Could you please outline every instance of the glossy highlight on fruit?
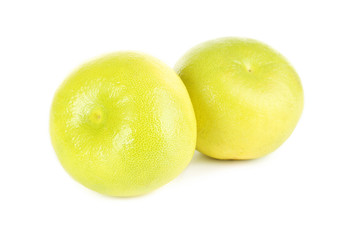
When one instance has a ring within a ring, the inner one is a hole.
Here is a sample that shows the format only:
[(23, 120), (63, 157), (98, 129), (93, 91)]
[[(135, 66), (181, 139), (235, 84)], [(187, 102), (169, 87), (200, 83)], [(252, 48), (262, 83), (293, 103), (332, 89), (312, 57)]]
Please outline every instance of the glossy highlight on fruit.
[(182, 172), (191, 160), (195, 149), (196, 133), (196, 122), (191, 102), (185, 87), (181, 80), (172, 69), (153, 57), (137, 52), (118, 52), (100, 57), (83, 65), (72, 73), (62, 84), (57, 91), (53, 100), (50, 117), (50, 131), (52, 143), (56, 153), (62, 165), (71, 176), (85, 186), (100, 193), (115, 196), (134, 196), (147, 193), (169, 182)]
[(267, 45), (252, 39), (229, 37), (212, 40), (198, 45), (186, 53), (176, 64), (175, 69), (185, 84), (191, 97), (197, 121), (197, 149), (208, 156), (219, 159), (250, 159), (262, 157), (278, 148), (292, 133), (301, 115), (303, 107), (303, 91), (299, 76), (294, 69), (282, 55)]

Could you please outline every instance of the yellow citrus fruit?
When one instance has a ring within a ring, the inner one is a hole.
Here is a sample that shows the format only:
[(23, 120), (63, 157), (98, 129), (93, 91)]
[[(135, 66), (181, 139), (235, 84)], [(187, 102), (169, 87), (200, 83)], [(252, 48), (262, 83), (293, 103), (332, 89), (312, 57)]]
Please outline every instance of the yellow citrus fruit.
[(300, 117), (303, 107), (303, 89), (298, 75), (286, 59), (279, 53), (270, 47), (256, 40), (237, 38), (222, 38), (203, 43), (189, 50), (178, 62), (175, 69), (185, 84), (191, 97), (197, 121), (197, 149), (208, 156), (220, 159), (251, 159), (263, 156), (275, 150), (288, 138), (294, 129)]
[(176, 177), (189, 163), (195, 150), (196, 132), (196, 121), (191, 102), (185, 87), (181, 80), (172, 69), (153, 57), (138, 52), (119, 52), (101, 57), (85, 64), (72, 73), (62, 84), (57, 91), (53, 100), (50, 117), (50, 131), (52, 143), (56, 153), (62, 165), (71, 176), (88, 188), (107, 195), (118, 196), (134, 196), (147, 193), (167, 183)]

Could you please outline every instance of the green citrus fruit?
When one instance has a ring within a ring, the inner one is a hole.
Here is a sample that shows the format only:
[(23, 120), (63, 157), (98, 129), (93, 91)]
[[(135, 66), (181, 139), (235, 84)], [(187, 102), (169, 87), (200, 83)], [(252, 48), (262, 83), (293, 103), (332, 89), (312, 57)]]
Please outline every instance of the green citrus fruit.
[(185, 87), (181, 80), (172, 69), (153, 57), (144, 54), (133, 52), (119, 52), (101, 57), (83, 65), (69, 76), (62, 84), (57, 91), (52, 104), (50, 122), (50, 131), (53, 146), (62, 165), (72, 177), (87, 187), (101, 193), (114, 196), (133, 196), (147, 193), (167, 183), (176, 177), (189, 163), (194, 153), (196, 137), (196, 122), (191, 102)]
[(300, 117), (303, 107), (303, 89), (298, 75), (286, 59), (278, 52), (266, 45), (255, 40), (238, 38), (222, 38), (203, 43), (189, 50), (178, 62), (175, 69), (185, 84), (191, 97), (197, 121), (197, 149), (208, 156), (220, 159), (251, 159), (263, 156), (275, 150), (288, 138), (294, 129)]

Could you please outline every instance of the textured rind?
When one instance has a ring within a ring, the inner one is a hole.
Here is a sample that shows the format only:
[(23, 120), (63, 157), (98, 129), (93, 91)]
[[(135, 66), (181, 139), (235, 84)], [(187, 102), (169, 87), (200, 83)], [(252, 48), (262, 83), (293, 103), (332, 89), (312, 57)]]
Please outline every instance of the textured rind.
[(255, 40), (231, 37), (213, 40), (197, 45), (186, 53), (176, 64), (175, 69), (185, 84), (187, 88), (193, 104), (197, 121), (197, 149), (207, 155), (219, 159), (251, 159), (263, 156), (275, 150), (291, 135), (301, 115), (303, 107), (303, 91), (299, 76), (294, 69), (282, 55), (268, 46)]
[(114, 196), (134, 196), (147, 193), (167, 183), (180, 174), (190, 161), (195, 150), (196, 132), (196, 122), (190, 99), (183, 83), (173, 70), (155, 58), (141, 53), (133, 52), (119, 52), (101, 57), (85, 64), (75, 71), (64, 81), (55, 94), (50, 115), (50, 130), (53, 146), (62, 165), (72, 177), (87, 187), (101, 193)]

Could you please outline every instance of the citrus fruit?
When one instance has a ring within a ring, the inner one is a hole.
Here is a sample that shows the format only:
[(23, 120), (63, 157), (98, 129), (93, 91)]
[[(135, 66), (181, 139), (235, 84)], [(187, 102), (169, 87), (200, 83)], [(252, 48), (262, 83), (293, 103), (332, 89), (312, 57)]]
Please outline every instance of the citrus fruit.
[(134, 196), (147, 193), (167, 183), (180, 174), (190, 161), (195, 150), (196, 132), (196, 122), (190, 99), (184, 84), (174, 71), (160, 61), (150, 56), (135, 52), (118, 52), (100, 57), (85, 64), (73, 72), (62, 84), (57, 91), (53, 100), (50, 117), (50, 131), (52, 143), (56, 153), (62, 165), (71, 176), (85, 186), (100, 193), (113, 196)]
[(251, 159), (263, 156), (275, 150), (290, 136), (298, 122), (303, 108), (303, 91), (299, 76), (294, 69), (282, 55), (270, 47), (256, 40), (231, 37), (211, 40), (194, 47), (185, 54), (176, 64), (175, 69), (185, 84), (191, 97), (197, 121), (197, 149), (201, 152), (216, 159)]

